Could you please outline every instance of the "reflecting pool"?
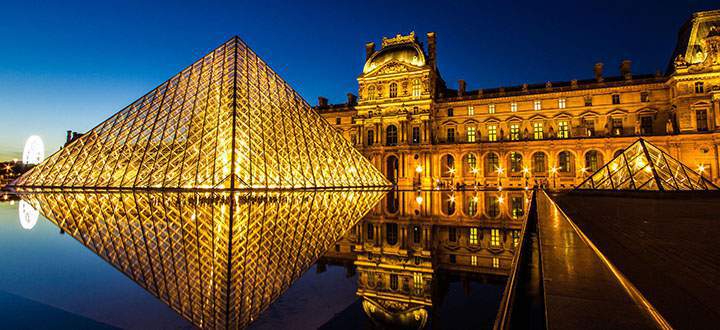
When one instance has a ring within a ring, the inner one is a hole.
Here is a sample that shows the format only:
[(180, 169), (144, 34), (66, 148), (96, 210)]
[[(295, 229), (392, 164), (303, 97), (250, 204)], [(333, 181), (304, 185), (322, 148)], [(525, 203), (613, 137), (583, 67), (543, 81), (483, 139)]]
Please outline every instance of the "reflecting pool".
[(267, 329), (290, 328), (314, 329), (421, 328), (492, 328), (529, 204), (529, 194), (524, 191), (390, 191), (200, 192), (115, 192), (46, 190), (27, 192), (0, 199), (0, 314), (8, 325), (53, 324), (69, 328), (242, 328)]

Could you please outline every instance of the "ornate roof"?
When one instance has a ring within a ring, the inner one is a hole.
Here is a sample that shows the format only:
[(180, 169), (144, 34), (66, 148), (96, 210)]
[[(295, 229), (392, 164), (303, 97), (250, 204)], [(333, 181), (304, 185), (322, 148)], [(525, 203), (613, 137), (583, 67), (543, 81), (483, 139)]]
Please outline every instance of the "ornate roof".
[(382, 48), (376, 52), (367, 60), (363, 69), (364, 74), (369, 72), (376, 68), (393, 61), (409, 64), (416, 66), (423, 66), (426, 64), (425, 55), (420, 44), (416, 40), (414, 32), (407, 36), (398, 35), (394, 38), (383, 38)]

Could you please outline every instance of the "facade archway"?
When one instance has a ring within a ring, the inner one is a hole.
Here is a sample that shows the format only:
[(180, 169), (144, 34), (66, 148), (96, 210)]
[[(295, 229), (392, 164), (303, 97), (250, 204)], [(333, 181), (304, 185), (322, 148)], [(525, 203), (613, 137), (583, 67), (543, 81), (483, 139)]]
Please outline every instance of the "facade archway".
[(386, 162), (385, 166), (386, 170), (386, 176), (389, 181), (394, 184), (397, 184), (399, 175), (399, 162), (398, 158), (394, 155), (390, 155), (390, 156), (386, 158)]
[(602, 155), (603, 154), (596, 150), (590, 150), (585, 153), (585, 163), (584, 165), (587, 171), (591, 173), (595, 172), (604, 164)]
[(454, 175), (456, 170), (455, 161), (455, 157), (450, 154), (446, 154), (441, 157), (441, 162), (439, 170), (440, 172), (440, 176), (443, 177), (450, 177)]
[(575, 172), (575, 157), (572, 152), (565, 150), (558, 153), (557, 160), (557, 170), (560, 175), (565, 176), (574, 176)]

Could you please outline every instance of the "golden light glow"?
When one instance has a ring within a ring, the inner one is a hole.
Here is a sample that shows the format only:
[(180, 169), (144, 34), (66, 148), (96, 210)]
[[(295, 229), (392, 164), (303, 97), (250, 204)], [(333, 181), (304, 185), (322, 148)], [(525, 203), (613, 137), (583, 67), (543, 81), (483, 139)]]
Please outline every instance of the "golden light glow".
[(454, 175), (456, 171), (457, 170), (453, 167), (450, 167), (448, 171), (449, 174)]
[(554, 174), (558, 172), (556, 171), (558, 171), (556, 167), (552, 167), (551, 170), (551, 174)]
[(703, 164), (699, 164), (701, 165), (698, 165), (698, 172), (700, 173), (704, 173), (705, 171), (705, 166)]
[(498, 196), (498, 197), (497, 199), (498, 203), (502, 204), (504, 202), (504, 198), (502, 196)]
[(415, 170), (417, 173), (421, 173), (423, 171), (423, 167), (421, 165), (417, 165), (415, 169)]
[[(104, 193), (75, 191), (68, 192), (21, 193), (20, 197), (29, 205), (38, 205), (42, 214), (56, 225), (198, 327), (211, 329), (220, 328), (245, 328), (254, 320), (370, 209), (385, 195), (383, 191), (322, 190), (242, 192), (158, 192), (137, 193), (125, 192)], [(273, 290), (268, 290), (268, 283), (272, 283)], [(285, 228), (304, 228), (296, 231)]]
[(423, 197), (419, 194), (418, 194), (415, 199), (417, 204), (420, 205), (423, 203)]
[(479, 172), (477, 168), (474, 167), (471, 169), (471, 173), (475, 175), (475, 174), (479, 174), (477, 173)]
[(526, 167), (523, 168), (523, 173), (528, 174), (529, 173), (529, 169)]
[[(383, 175), (305, 101), (239, 38), (233, 38), (59, 151), (21, 177), (15, 185), (49, 187), (196, 188), (273, 189), (389, 186)], [(304, 136), (300, 143), (294, 136)]]

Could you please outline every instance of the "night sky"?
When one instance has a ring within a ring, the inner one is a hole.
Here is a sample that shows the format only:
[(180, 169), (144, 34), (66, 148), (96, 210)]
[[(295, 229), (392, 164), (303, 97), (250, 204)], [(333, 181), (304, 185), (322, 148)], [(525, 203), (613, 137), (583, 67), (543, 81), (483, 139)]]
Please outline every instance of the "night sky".
[(607, 75), (617, 74), (621, 59), (632, 59), (634, 73), (653, 73), (659, 69), (664, 70), (674, 46), (679, 27), (695, 11), (720, 8), (718, 1), (599, 1), (594, 3), (534, 1), (526, 3), (463, 1), (355, 1), (299, 2), (265, 0), (252, 2), (238, 1), (229, 2), (201, 1), (164, 3), (160, 1), (126, 2), (101, 1), (40, 3), (28, 1), (7, 1), (2, 5), (0, 67), (0, 161), (20, 157), (25, 139), (32, 134), (39, 134), (46, 142), (46, 153), (53, 153), (63, 143), (66, 130), (86, 131), (144, 94), (234, 35), (238, 35), (298, 91), (310, 104), (316, 104), (318, 95), (326, 96), (333, 102), (344, 102), (346, 92), (358, 93), (356, 79), (364, 64), (364, 44), (370, 40), (379, 44), (382, 37), (415, 31), (424, 43), (427, 31), (437, 31), (439, 68), (448, 85), (454, 88), (458, 79), (465, 79), (471, 89), (592, 77), (592, 65), (604, 61)]

